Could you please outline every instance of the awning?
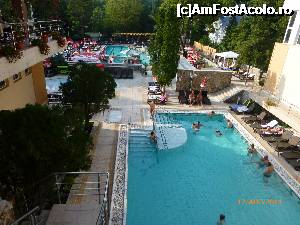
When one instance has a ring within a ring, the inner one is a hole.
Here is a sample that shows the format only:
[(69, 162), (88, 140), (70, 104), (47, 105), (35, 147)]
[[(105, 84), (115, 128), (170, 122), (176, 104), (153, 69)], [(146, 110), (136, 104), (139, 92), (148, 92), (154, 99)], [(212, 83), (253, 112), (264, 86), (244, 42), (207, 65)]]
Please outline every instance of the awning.
[(232, 51), (227, 51), (229, 52), (216, 53), (215, 56), (226, 58), (236, 58), (240, 55)]

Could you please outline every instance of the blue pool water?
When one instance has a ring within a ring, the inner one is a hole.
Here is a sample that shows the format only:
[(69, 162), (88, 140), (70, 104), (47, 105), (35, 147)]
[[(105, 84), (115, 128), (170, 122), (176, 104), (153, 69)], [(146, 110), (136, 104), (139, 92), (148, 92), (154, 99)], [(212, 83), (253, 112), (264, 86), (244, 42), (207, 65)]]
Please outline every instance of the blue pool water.
[[(242, 136), (234, 129), (227, 129), (223, 115), (217, 115), (211, 118), (203, 114), (159, 114), (156, 119), (158, 123), (179, 123), (186, 129), (188, 140), (184, 145), (172, 150), (156, 151), (156, 146), (149, 141), (148, 132), (141, 130), (131, 131), (129, 143), (128, 172), (128, 194), (127, 225), (215, 225), (220, 213), (226, 214), (226, 225), (300, 225), (300, 205), (299, 200), (295, 195), (276, 174), (266, 180), (262, 178), (263, 168), (258, 168), (257, 163), (252, 163), (246, 152), (247, 144)], [(270, 199), (277, 200), (277, 204), (261, 204), (251, 205), (242, 202), (253, 199)], [(194, 133), (191, 128), (191, 123), (199, 120), (204, 125), (198, 133)], [(223, 136), (217, 138), (214, 132), (218, 129), (222, 131)]]
[[(105, 54), (110, 56), (113, 55), (115, 56), (114, 61), (114, 63), (123, 63), (124, 61), (128, 56), (128, 55), (124, 53), (125, 51), (129, 49), (129, 47), (125, 45), (107, 45), (105, 49)], [(145, 53), (141, 53), (140, 55), (141, 63), (145, 65), (149, 65), (150, 63), (150, 58), (149, 54)]]
[(106, 46), (105, 50), (105, 54), (108, 55), (121, 56), (125, 56), (127, 55), (120, 52), (130, 49), (127, 47), (129, 46), (121, 45), (109, 45), (107, 46)]

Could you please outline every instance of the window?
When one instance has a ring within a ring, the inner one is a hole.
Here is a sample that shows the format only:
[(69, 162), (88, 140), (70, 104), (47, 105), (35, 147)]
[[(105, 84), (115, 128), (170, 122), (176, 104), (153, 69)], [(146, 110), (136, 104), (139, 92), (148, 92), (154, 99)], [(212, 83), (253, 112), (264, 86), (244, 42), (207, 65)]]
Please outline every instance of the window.
[(291, 17), (289, 23), (289, 27), (293, 27), (297, 14), (297, 11), (294, 11), (294, 13)]
[(32, 74), (32, 68), (30, 67), (26, 69), (25, 70), (25, 74), (26, 76)]
[(289, 41), (290, 36), (291, 32), (291, 29), (288, 29), (285, 36), (284, 43), (288, 43)]
[(13, 77), (13, 81), (15, 82), (21, 79), (21, 73), (17, 73), (19, 74), (14, 74)]
[(8, 80), (6, 79), (7, 80), (0, 81), (0, 90), (2, 90), (7, 87), (8, 87)]

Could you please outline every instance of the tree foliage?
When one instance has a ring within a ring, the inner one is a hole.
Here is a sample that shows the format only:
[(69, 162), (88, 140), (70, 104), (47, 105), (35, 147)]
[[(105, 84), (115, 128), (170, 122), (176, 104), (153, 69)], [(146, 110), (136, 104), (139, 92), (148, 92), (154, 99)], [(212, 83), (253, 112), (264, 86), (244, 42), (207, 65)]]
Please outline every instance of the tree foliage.
[(7, 191), (15, 194), (20, 189), (25, 189), (32, 184), (54, 172), (67, 171), (76, 171), (86, 168), (88, 164), (90, 140), (89, 136), (84, 129), (83, 118), (80, 113), (69, 109), (65, 110), (59, 107), (48, 108), (47, 106), (35, 105), (28, 105), (24, 108), (15, 110), (16, 111), (0, 111), (0, 162), (1, 166), (0, 175), (0, 183), (6, 186)]
[[(246, 64), (252, 66), (258, 67), (264, 71), (266, 71), (269, 63), (275, 42), (277, 41), (281, 42), (285, 31), (288, 19), (286, 16), (244, 16), (240, 22), (237, 26), (232, 26), (227, 30), (227, 34), (222, 44), (223, 50), (234, 50), (240, 54), (238, 60), (239, 64)], [(267, 4), (276, 8), (283, 5), (283, 0), (275, 0)], [(253, 0), (249, 2), (252, 5), (261, 5), (265, 2), (261, 0)]]
[(91, 113), (96, 112), (102, 109), (109, 103), (109, 99), (113, 98), (115, 96), (115, 92), (116, 84), (112, 76), (106, 72), (101, 70), (96, 65), (92, 64), (88, 64), (81, 62), (71, 67), (70, 72), (67, 83), (62, 84), (61, 88), (63, 93), (63, 101), (66, 103), (70, 103), (75, 106), (79, 106), (82, 110), (85, 116), (85, 124), (86, 128), (88, 127), (89, 117)]
[(0, 0), (0, 8), (2, 16), (2, 19), (6, 22), (13, 22), (15, 20), (16, 16), (12, 6), (11, 0)]
[(139, 24), (140, 15), (141, 15), (143, 9), (143, 5), (141, 1), (142, 0), (106, 0), (105, 5), (105, 15), (104, 19), (106, 26), (111, 28), (115, 31), (120, 32), (124, 31), (128, 32), (132, 31), (136, 31), (136, 28)]
[(168, 0), (163, 2), (159, 9), (156, 17), (156, 21), (155, 34), (151, 41), (149, 52), (151, 56), (152, 66), (152, 70), (154, 74), (158, 77), (158, 82), (162, 85), (169, 85), (174, 77), (176, 76), (177, 69), (179, 58), (180, 38), (181, 38), (179, 29), (180, 23), (180, 19), (176, 18), (176, 4), (179, 2), (175, 0)]

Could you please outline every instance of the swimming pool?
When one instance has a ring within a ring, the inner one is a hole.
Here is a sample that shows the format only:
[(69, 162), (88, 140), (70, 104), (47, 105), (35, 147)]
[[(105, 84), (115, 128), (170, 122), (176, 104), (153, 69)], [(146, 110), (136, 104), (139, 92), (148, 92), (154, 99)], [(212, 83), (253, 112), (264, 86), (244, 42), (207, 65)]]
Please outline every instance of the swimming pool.
[(118, 56), (125, 56), (127, 55), (121, 52), (124, 51), (125, 51), (129, 49), (129, 47), (125, 45), (109, 45), (107, 46), (106, 46), (105, 50), (105, 54), (111, 56), (111, 55)]
[[(125, 45), (107, 45), (105, 49), (105, 54), (110, 56), (114, 55), (115, 56), (114, 61), (114, 63), (123, 63), (124, 61), (128, 56), (126, 53), (126, 50), (129, 50), (129, 47)], [(140, 52), (140, 55), (141, 63), (145, 65), (149, 65), (150, 63), (150, 57), (148, 53), (146, 52)], [(138, 50), (135, 51), (139, 52)]]
[(64, 75), (58, 75), (51, 77), (47, 77), (45, 78), (46, 84), (46, 88), (48, 93), (58, 92), (61, 84), (66, 83), (67, 81), (68, 76)]
[[(173, 123), (180, 124), (187, 132), (187, 142), (181, 146), (171, 150), (156, 151), (156, 145), (150, 142), (146, 131), (136, 130), (131, 133), (129, 138), (128, 167), (127, 214), (127, 225), (165, 225), (169, 224), (176, 225), (196, 225), (216, 224), (219, 214), (224, 213), (226, 217), (226, 224), (239, 225), (255, 225), (259, 224), (270, 225), (299, 224), (300, 218), (300, 206), (299, 199), (276, 174), (266, 180), (262, 178), (263, 168), (258, 168), (257, 164), (251, 162), (246, 150), (248, 145), (245, 140), (237, 130), (227, 128), (223, 115), (217, 115), (211, 118), (204, 114), (159, 113), (155, 122), (168, 124)], [(191, 128), (191, 123), (198, 120), (204, 125), (198, 133), (194, 133)], [(216, 137), (214, 130), (221, 130), (224, 136)], [(254, 200), (272, 200), (265, 204)], [(255, 161), (259, 159), (251, 159)]]

